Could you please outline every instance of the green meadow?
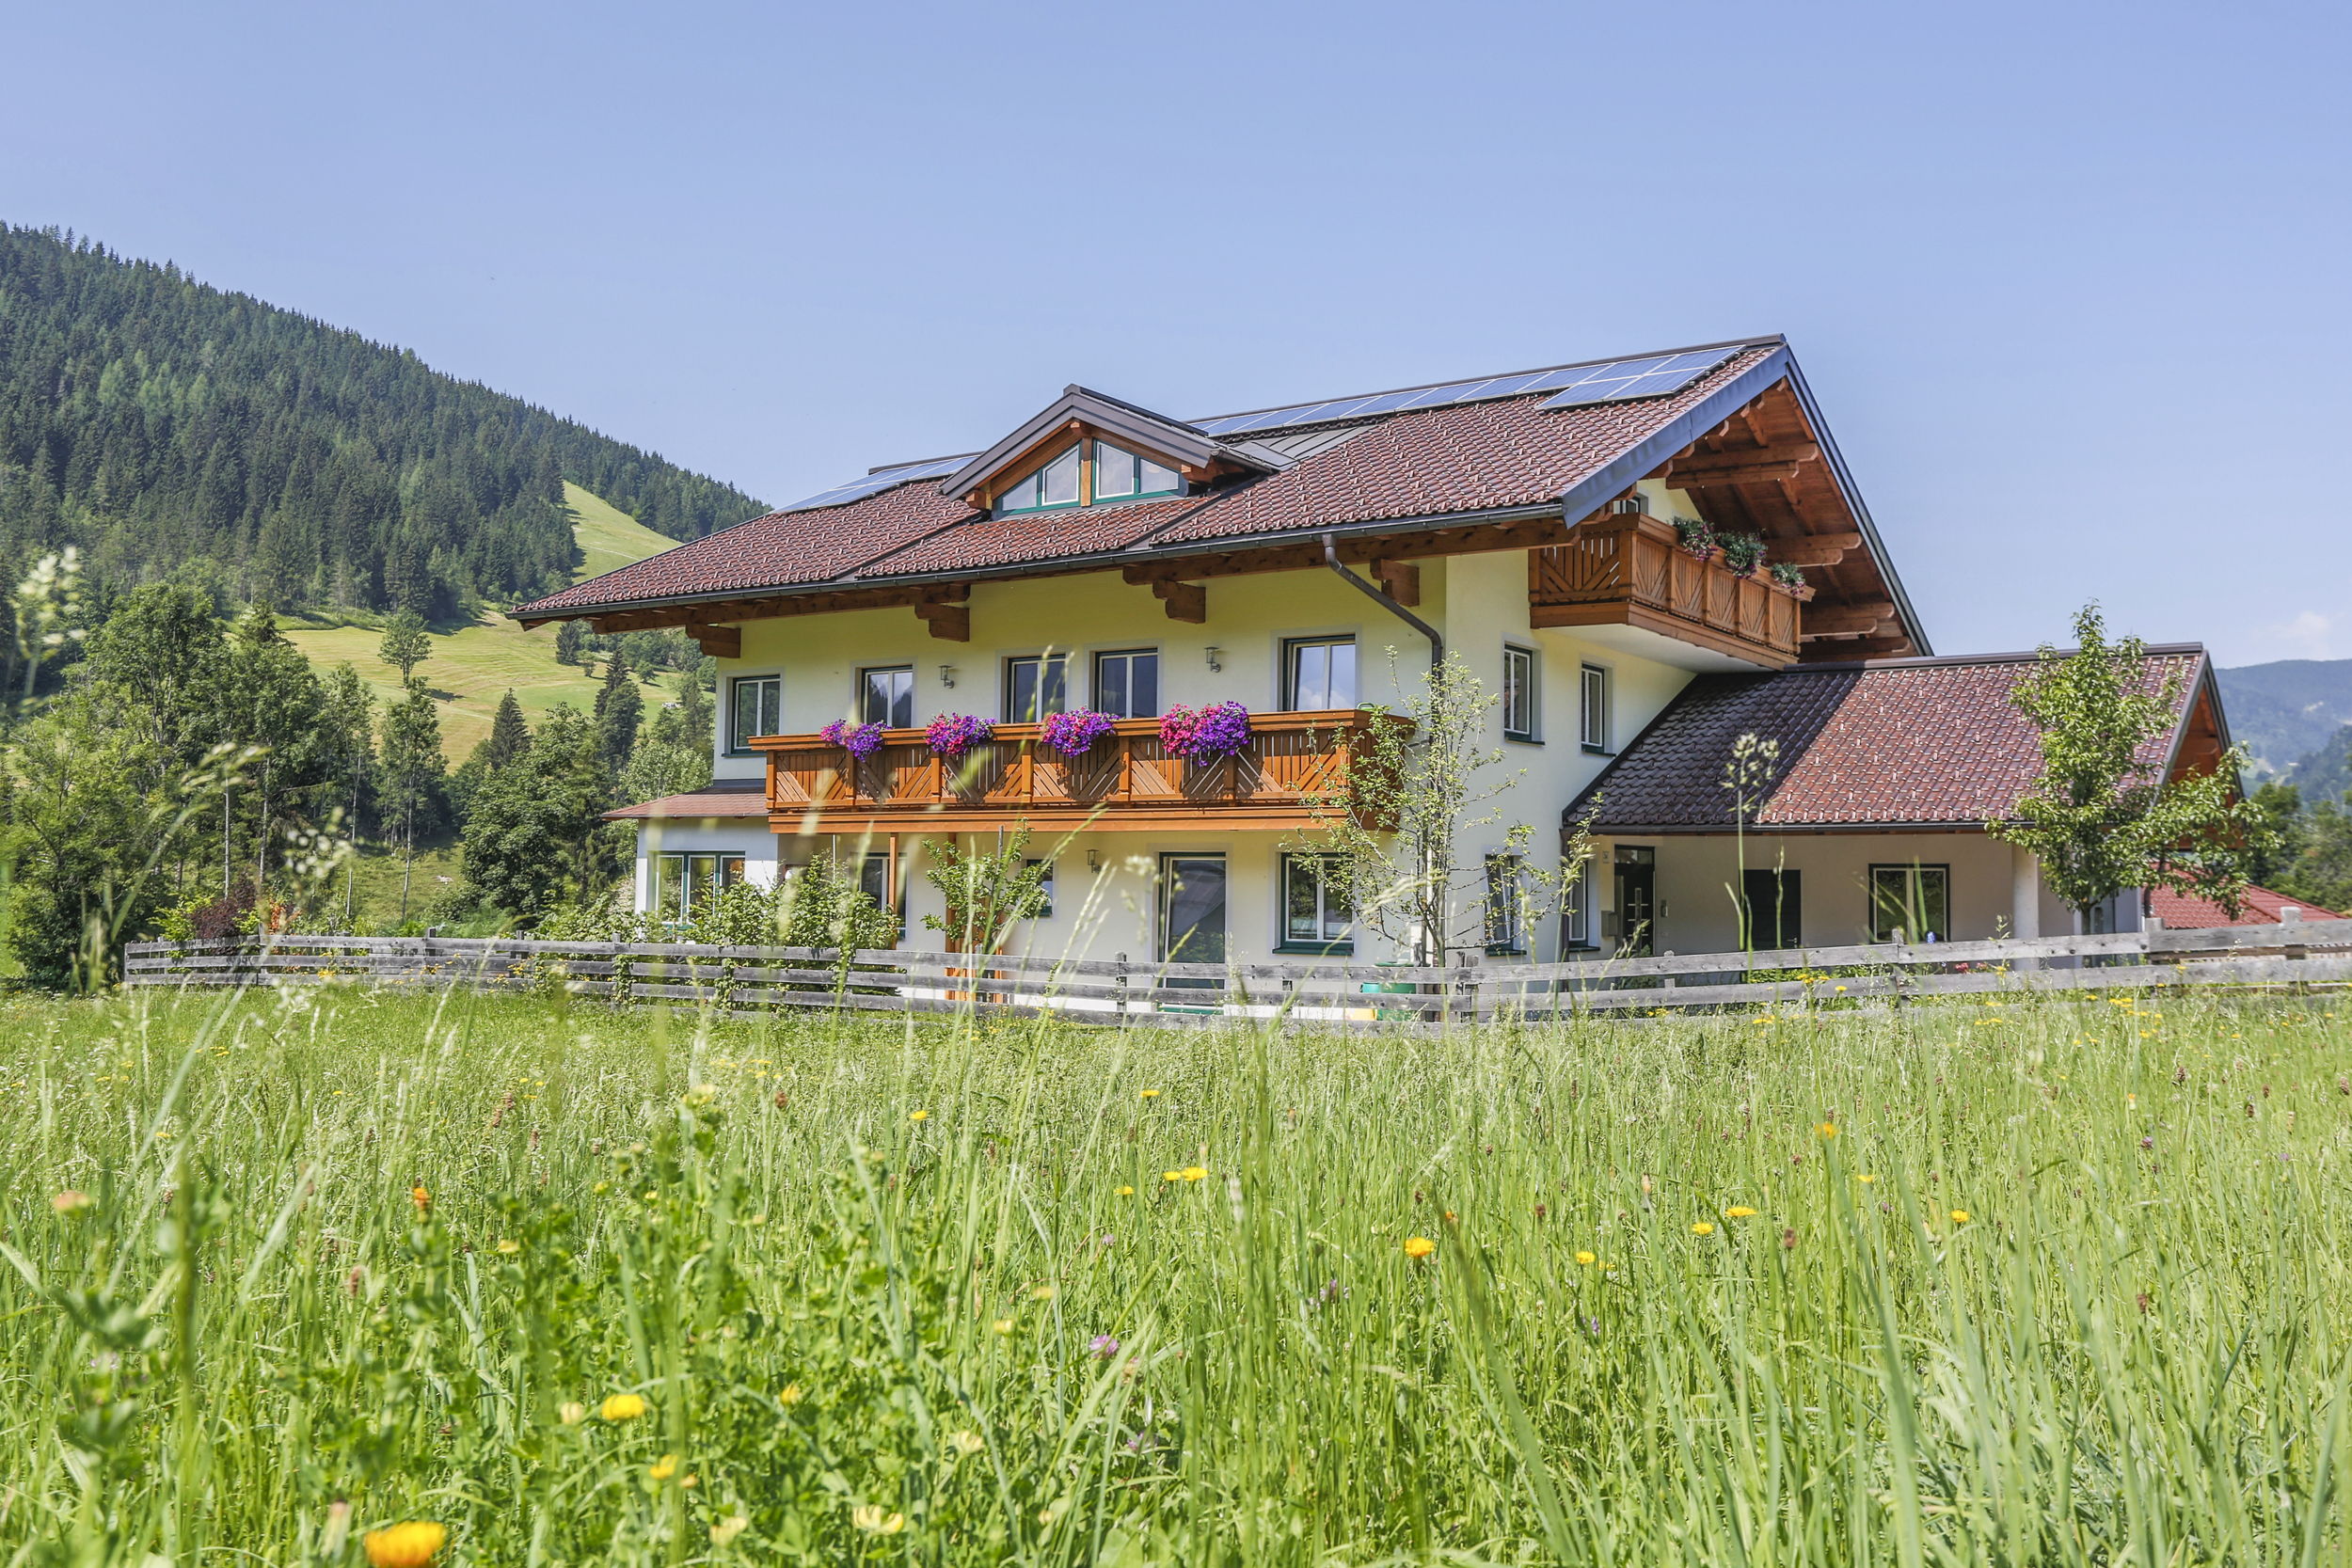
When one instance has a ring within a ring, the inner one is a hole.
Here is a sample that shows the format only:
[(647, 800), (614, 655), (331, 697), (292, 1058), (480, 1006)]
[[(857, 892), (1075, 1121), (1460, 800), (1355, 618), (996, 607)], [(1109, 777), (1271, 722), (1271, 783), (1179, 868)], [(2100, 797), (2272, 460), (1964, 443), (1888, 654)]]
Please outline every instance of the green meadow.
[[(534, 726), (549, 706), (563, 701), (583, 709), (593, 705), (598, 682), (579, 669), (557, 664), (554, 654), (557, 626), (550, 625), (528, 632), (501, 614), (485, 613), (470, 626), (431, 635), (432, 655), (418, 672), (438, 700), (444, 751), (453, 765), (462, 762), (488, 733), (502, 694), (511, 688)], [(577, 539), (587, 560), (574, 576), (580, 581), (675, 546), (679, 543), (645, 528), (584, 489), (566, 483), (565, 492)], [(348, 660), (383, 705), (400, 699), (400, 673), (377, 657), (381, 628), (364, 626), (306, 626), (297, 622), (286, 626), (287, 636), (321, 670)]]
[(2297, 1564), (2345, 1562), (2352, 1269), (2341, 1242), (2352, 1138), (2352, 1030), (2328, 999), (2116, 1001), (1350, 1037), (1248, 1030), (1120, 1034), (1051, 1022), (617, 1013), (573, 999), (322, 989), (9, 1003), (0, 1059), (0, 1546), (13, 1562), (919, 1563)]

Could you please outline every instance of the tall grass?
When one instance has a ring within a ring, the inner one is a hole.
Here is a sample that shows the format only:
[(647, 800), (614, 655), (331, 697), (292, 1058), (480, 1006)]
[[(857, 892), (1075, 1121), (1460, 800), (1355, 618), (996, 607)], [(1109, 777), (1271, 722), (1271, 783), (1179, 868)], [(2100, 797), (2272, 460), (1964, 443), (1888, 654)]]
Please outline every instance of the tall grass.
[(0, 1263), (0, 1547), (21, 1562), (357, 1562), (367, 1530), (414, 1519), (446, 1526), (445, 1561), (1559, 1561), (1618, 1563), (2342, 1563), (2347, 1551), (2345, 1170), (2352, 1154), (2352, 1034), (2323, 1004), (2068, 1001), (1773, 1021), (1711, 1019), (1428, 1037), (1089, 1032), (1055, 1021), (969, 1026), (791, 1019), (715, 1026), (695, 1016), (326, 988), (274, 996), (10, 1004), (0, 1060), (7, 1254)]

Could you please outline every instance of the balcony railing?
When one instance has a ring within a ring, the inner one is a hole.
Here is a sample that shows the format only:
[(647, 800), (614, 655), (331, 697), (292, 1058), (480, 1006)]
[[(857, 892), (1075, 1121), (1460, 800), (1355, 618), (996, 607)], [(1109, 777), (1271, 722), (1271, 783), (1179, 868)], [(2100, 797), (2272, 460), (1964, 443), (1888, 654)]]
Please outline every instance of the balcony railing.
[(1170, 754), (1161, 741), (1158, 719), (1121, 720), (1083, 755), (1070, 758), (1043, 743), (1040, 724), (998, 724), (992, 740), (953, 762), (933, 755), (920, 728), (886, 730), (881, 747), (863, 760), (812, 734), (762, 736), (751, 744), (768, 757), (768, 805), (772, 827), (782, 832), (904, 832), (987, 831), (1023, 820), (1041, 830), (1151, 831), (1175, 827), (1285, 830), (1308, 828), (1338, 803), (1352, 756), (1374, 717), (1361, 709), (1252, 714), (1250, 739), (1236, 755), (1200, 763)]
[(1566, 544), (1530, 551), (1531, 624), (1539, 626), (1629, 625), (1768, 667), (1778, 668), (1796, 661), (1801, 629), (1800, 600), (1811, 594), (1809, 587), (1794, 595), (1760, 576), (1738, 578), (1717, 557), (1702, 561), (1677, 546), (1673, 527), (1643, 513), (1589, 520), (1574, 531)]

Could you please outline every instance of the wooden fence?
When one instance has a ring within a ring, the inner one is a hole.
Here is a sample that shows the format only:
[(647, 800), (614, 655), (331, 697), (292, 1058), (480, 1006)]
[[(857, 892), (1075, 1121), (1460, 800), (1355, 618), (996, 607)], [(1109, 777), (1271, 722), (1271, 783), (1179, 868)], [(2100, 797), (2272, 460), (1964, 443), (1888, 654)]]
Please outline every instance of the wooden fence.
[(522, 939), (372, 938), (330, 935), (129, 945), (124, 983), (136, 987), (276, 986), (355, 981), (503, 990), (553, 989), (629, 1003), (662, 1002), (742, 1010), (787, 1007), (870, 1012), (1059, 1011), (1084, 1022), (1168, 1026), (1279, 1016), (1347, 1027), (1666, 1013), (1677, 1009), (1891, 1006), (1934, 996), (2160, 990), (2202, 985), (2296, 990), (2352, 981), (2352, 920), (1922, 945), (1895, 944), (1544, 963), (1464, 956), (1453, 966), (1417, 967), (1324, 962), (1197, 964), (884, 950), (838, 951), (672, 943), (552, 942)]

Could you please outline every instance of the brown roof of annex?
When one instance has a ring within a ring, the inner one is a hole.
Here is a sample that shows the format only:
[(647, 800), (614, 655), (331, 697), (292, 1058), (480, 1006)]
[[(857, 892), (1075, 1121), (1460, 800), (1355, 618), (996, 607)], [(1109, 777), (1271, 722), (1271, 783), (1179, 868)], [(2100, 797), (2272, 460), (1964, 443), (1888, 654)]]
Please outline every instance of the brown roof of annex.
[[(2031, 653), (1963, 657), (1891, 659), (1804, 667), (1760, 675), (1710, 674), (1695, 677), (1565, 811), (1565, 826), (1589, 819), (1593, 832), (1613, 835), (1733, 832), (1732, 792), (1724, 786), (1726, 764), (1739, 738), (1749, 734), (1779, 743), (1778, 772), (1747, 826), (1749, 832), (1981, 830), (1988, 821), (2007, 818), (2041, 769), (2038, 735), (2010, 696), (2038, 658)], [(2140, 760), (2166, 774), (2209, 768), (2229, 744), (2209, 659), (2201, 644), (2151, 646), (2146, 662), (2152, 684), (2181, 675), (2183, 721)]]

